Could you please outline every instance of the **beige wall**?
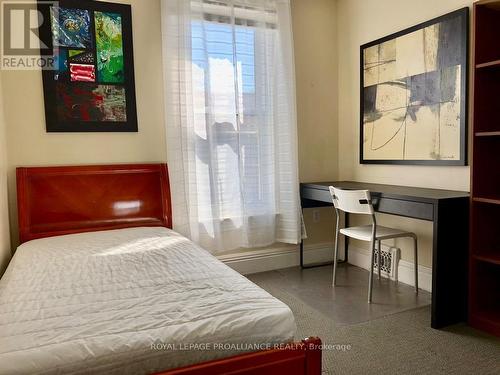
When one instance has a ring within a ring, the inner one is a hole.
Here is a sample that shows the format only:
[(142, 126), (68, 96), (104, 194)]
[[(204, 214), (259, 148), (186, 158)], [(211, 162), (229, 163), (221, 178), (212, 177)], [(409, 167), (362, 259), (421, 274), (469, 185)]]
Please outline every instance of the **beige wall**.
[[(469, 167), (442, 167), (359, 165), (358, 152), (359, 45), (463, 6), (470, 3), (457, 0), (425, 1), (367, 0), (291, 0), (294, 38), (299, 142), (299, 168), (301, 181), (343, 179), (465, 190), (469, 188)], [(160, 0), (134, 0), (122, 2), (132, 4), (135, 66), (139, 133), (69, 134), (46, 134), (45, 129), (41, 76), (39, 72), (2, 72), (5, 120), (7, 124), (7, 141), (10, 146), (8, 160), (10, 212), (13, 242), (17, 243), (15, 180), (14, 168), (21, 165), (39, 165), (159, 161), (166, 160), (163, 106), (161, 54), (160, 11)], [(431, 223), (380, 215), (382, 224), (404, 227), (417, 232), (421, 241), (421, 264), (430, 265)], [(333, 216), (331, 209), (320, 209), (320, 223), (312, 223), (312, 210), (306, 210), (305, 217), (310, 239), (307, 244), (331, 242), (332, 238)], [(397, 244), (403, 248), (404, 259), (411, 259), (407, 244), (401, 241)]]
[[(299, 174), (301, 182), (322, 181), (335, 180), (338, 175), (338, 154), (337, 89), (338, 85), (337, 68), (337, 18), (336, 0), (291, 0), (294, 44), (297, 98), (298, 135), (299, 155)], [(304, 210), (304, 216), (309, 238), (305, 244), (331, 243), (333, 239), (333, 210), (329, 208), (320, 208), (320, 222), (313, 223), (312, 218), (313, 210)]]
[[(299, 145), (299, 168), (301, 181), (344, 179), (463, 190), (469, 189), (469, 167), (436, 167), (375, 165), (361, 166), (358, 159), (359, 125), (359, 45), (469, 4), (460, 0), (423, 1), (371, 0), (291, 0), (294, 38)], [(22, 165), (42, 165), (162, 161), (166, 159), (163, 105), (160, 18), (160, 0), (130, 0), (121, 2), (132, 3), (134, 48), (139, 133), (116, 133), (46, 134), (41, 77), (40, 72), (3, 72), (4, 115), (7, 126), (9, 191), (12, 243), (17, 244), (15, 180), (15, 167)], [(421, 264), (430, 265), (431, 223), (381, 215), (381, 224), (400, 226), (417, 232), (421, 241)], [(306, 244), (324, 243), (332, 241), (333, 214), (331, 209), (320, 209), (320, 223), (312, 223), (312, 210), (306, 210), (305, 216), (310, 238)], [(408, 244), (400, 241), (404, 259), (411, 259)]]
[[(363, 44), (449, 12), (472, 4), (472, 1), (456, 0), (424, 0), (416, 1), (404, 0), (337, 0), (338, 22), (339, 79), (338, 83), (340, 95), (338, 103), (339, 129), (339, 174), (341, 179), (351, 179), (371, 182), (428, 187), (457, 190), (469, 190), (469, 167), (393, 166), (389, 165), (359, 165), (359, 47)], [(431, 248), (432, 228), (431, 223), (380, 215), (380, 225), (391, 225), (414, 231), (418, 234), (420, 242), (420, 264), (431, 266)], [(396, 243), (403, 249), (403, 259), (412, 260), (410, 243), (402, 240)], [(353, 246), (363, 246), (357, 243)]]
[(4, 109), (2, 103), (2, 94), (1, 90), (2, 82), (2, 74), (0, 71), (0, 277), (9, 262), (11, 254), (9, 228), (8, 207), (7, 184), (7, 154), (5, 138), (6, 132), (5, 133)]
[(332, 0), (291, 0), (295, 60), (299, 149), (300, 181), (318, 181), (330, 179), (336, 175), (338, 169), (337, 154), (337, 56), (336, 41), (337, 37), (336, 20), (336, 2)]
[[(45, 130), (44, 108), (41, 76), (40, 72), (25, 71), (5, 71), (3, 88), (7, 131), (7, 141), (10, 146), (8, 155), (9, 199), (12, 237), (14, 245), (18, 244), (17, 225), (17, 213), (15, 187), (15, 166), (50, 165), (162, 161), (166, 160), (162, 83), (160, 0), (127, 0), (119, 2), (132, 4), (135, 71), (139, 133), (112, 133), (48, 134)], [(292, 0), (292, 9), (297, 86), (300, 174), (301, 181), (332, 179), (336, 177), (338, 167), (336, 150), (337, 146), (336, 54), (335, 43), (336, 39), (335, 0)], [(322, 243), (332, 241), (332, 210), (321, 209), (320, 222), (312, 225), (310, 209), (305, 214), (310, 236), (308, 243)]]
[(166, 160), (163, 102), (163, 89), (161, 47), (160, 0), (134, 0), (118, 2), (132, 4), (134, 56), (139, 133), (81, 133), (77, 134), (63, 133), (46, 133), (45, 128), (44, 108), (41, 73), (37, 71), (3, 71), (3, 90), (5, 118), (7, 124), (9, 195), (12, 241), (17, 245), (17, 215), (15, 187), (15, 166), (82, 164), (134, 162), (156, 162)]

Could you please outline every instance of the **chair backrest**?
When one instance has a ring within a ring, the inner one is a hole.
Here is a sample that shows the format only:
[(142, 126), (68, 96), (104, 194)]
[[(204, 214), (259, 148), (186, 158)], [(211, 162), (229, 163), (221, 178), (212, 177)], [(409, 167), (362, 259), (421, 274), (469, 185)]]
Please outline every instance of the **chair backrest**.
[(373, 215), (374, 211), (373, 206), (371, 202), (371, 196), (369, 190), (346, 190), (337, 188), (330, 186), (329, 188), (333, 203), (336, 209), (346, 212), (350, 213), (361, 214), (366, 214)]

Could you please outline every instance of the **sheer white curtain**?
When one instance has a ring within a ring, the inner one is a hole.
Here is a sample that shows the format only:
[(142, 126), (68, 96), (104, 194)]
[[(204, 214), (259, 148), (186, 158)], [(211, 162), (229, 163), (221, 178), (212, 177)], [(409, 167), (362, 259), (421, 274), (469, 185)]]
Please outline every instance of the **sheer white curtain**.
[(162, 15), (163, 52), (166, 101), (167, 150), (172, 193), (174, 229), (215, 253), (242, 247), (257, 247), (269, 245), (275, 242), (298, 243), (301, 236), (301, 219), (298, 186), (297, 145), (293, 56), (289, 0), (162, 0)]

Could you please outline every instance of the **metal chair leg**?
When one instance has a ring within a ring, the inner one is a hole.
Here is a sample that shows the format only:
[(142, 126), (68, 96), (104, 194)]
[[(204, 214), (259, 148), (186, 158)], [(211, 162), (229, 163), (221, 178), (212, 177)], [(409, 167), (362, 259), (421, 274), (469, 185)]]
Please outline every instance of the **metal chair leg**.
[(378, 245), (378, 255), (377, 259), (378, 265), (378, 280), (381, 280), (381, 250), (382, 252), (381, 244), (381, 240), (379, 240), (377, 241)]
[(374, 238), (371, 242), (371, 251), (370, 264), (370, 268), (368, 292), (368, 303), (372, 303), (372, 297), (373, 277), (374, 260), (375, 248), (375, 240)]
[(333, 261), (333, 278), (332, 285), (335, 286), (336, 284), (337, 261), (338, 255), (339, 241), (339, 216), (337, 215), (336, 225), (335, 240), (334, 258)]
[(417, 237), (414, 237), (414, 264), (415, 282), (415, 293), (418, 294), (418, 250)]

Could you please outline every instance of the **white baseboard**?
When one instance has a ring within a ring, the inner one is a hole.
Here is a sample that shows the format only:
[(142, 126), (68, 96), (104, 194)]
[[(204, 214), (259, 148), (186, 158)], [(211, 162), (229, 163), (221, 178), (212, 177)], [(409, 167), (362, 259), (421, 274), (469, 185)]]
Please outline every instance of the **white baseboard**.
[[(217, 258), (240, 273), (244, 275), (298, 266), (300, 263), (300, 257), (298, 246), (282, 246), (284, 247), (244, 252), (237, 254), (222, 255)], [(319, 244), (315, 245), (305, 246), (304, 253), (305, 263), (315, 263), (331, 261), (333, 257), (333, 250), (331, 244)], [(349, 248), (349, 263), (365, 269), (369, 269), (369, 256), (367, 252), (351, 245)], [(413, 286), (414, 284), (413, 263), (408, 261), (400, 260), (398, 268), (398, 278), (400, 282)], [(432, 288), (432, 272), (431, 268), (419, 265), (418, 269), (419, 277), (419, 288), (431, 292)]]
[[(369, 254), (364, 250), (350, 246), (349, 249), (349, 263), (368, 270), (369, 269), (370, 259)], [(414, 263), (403, 260), (400, 260), (398, 267), (398, 281), (413, 286), (414, 286), (414, 270), (413, 272)], [(432, 269), (421, 265), (418, 265), (418, 276), (419, 288), (431, 292), (432, 290)]]
[[(298, 266), (300, 263), (300, 255), (298, 246), (282, 246), (284, 247), (244, 252), (243, 253), (217, 256), (222, 261), (229, 266), (244, 275), (249, 274)], [(319, 244), (315, 245), (305, 246), (304, 251), (305, 263), (315, 263), (331, 261), (333, 258), (333, 252), (331, 244)]]

